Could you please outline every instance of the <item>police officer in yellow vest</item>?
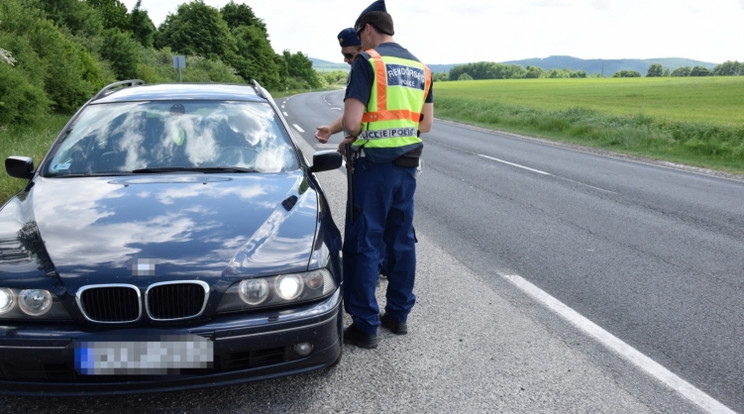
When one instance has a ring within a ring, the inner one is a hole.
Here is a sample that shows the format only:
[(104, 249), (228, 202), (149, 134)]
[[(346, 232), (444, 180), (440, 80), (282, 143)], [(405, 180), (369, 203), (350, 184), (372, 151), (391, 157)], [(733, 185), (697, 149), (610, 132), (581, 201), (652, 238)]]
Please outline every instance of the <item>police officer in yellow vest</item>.
[[(394, 30), (392, 18), (386, 11), (384, 0), (377, 0), (361, 13), (355, 25), (363, 50), (353, 62), (345, 98), (343, 125), (347, 135), (339, 148), (351, 141), (356, 158), (353, 175), (353, 219), (347, 220), (343, 250), (345, 310), (352, 316), (353, 323), (344, 331), (344, 342), (366, 348), (378, 346), (377, 329), (380, 325), (397, 334), (407, 334), (407, 318), (415, 302), (413, 290), (416, 270), (415, 239), (413, 228), (414, 196), (416, 185), (416, 169), (423, 145), (419, 132), (429, 132), (433, 121), (433, 97), (430, 71), (425, 65), (393, 39)], [(388, 274), (385, 311), (381, 316), (375, 296), (375, 288), (379, 273), (380, 249), (383, 245), (387, 248)]]

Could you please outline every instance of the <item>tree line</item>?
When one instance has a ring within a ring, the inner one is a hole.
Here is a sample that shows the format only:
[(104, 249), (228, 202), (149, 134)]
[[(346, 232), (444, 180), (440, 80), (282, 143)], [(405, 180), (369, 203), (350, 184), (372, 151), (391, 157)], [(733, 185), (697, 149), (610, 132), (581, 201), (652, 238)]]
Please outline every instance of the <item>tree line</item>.
[(506, 64), (490, 62), (478, 62), (455, 66), (448, 72), (444, 72), (435, 74), (434, 80), (446, 81), (449, 80), (453, 81), (460, 80), (487, 79), (558, 78), (587, 78), (586, 71), (573, 71), (566, 69), (557, 69), (545, 70), (539, 67), (528, 65), (526, 68), (517, 64), (506, 65)]
[(646, 77), (684, 77), (691, 76), (695, 77), (708, 76), (744, 76), (744, 64), (737, 61), (728, 61), (716, 66), (712, 71), (706, 67), (700, 66), (691, 67), (687, 66), (677, 68), (672, 71), (668, 68), (664, 68), (659, 64), (652, 64), (648, 69)]
[(141, 79), (148, 83), (174, 82), (179, 79), (171, 61), (174, 55), (186, 55), (187, 69), (183, 73), (183, 81), (247, 83), (254, 79), (270, 90), (302, 89), (322, 87), (325, 79), (313, 70), (311, 61), (302, 52), (276, 54), (269, 42), (265, 25), (249, 6), (232, 1), (219, 10), (198, 0), (182, 4), (157, 29), (139, 1), (130, 12), (120, 0), (1, 0), (0, 5), (0, 127), (12, 124), (29, 124), (42, 114), (70, 114), (105, 85), (121, 79)]
[[(518, 79), (541, 78), (588, 78), (586, 71), (582, 70), (573, 71), (568, 69), (555, 69), (545, 70), (539, 67), (528, 65), (526, 68), (516, 64), (509, 65), (491, 62), (479, 62), (455, 66), (448, 72), (441, 72), (434, 75), (434, 80), (445, 81), (484, 79)], [(744, 64), (737, 61), (728, 61), (718, 65), (712, 70), (702, 66), (688, 67), (680, 67), (673, 70), (664, 67), (660, 64), (650, 64), (645, 77), (728, 76), (744, 76)], [(612, 77), (642, 77), (641, 73), (633, 70), (622, 70), (613, 74)], [(597, 74), (592, 76), (601, 76)]]

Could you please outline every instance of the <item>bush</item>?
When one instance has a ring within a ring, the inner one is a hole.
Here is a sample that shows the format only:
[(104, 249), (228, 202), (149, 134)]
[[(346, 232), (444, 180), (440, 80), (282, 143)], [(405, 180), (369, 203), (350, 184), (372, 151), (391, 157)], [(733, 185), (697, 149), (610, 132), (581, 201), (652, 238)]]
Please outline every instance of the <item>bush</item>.
[[(182, 80), (185, 82), (203, 82), (207, 81), (212, 82), (235, 83), (245, 83), (244, 79), (234, 73), (234, 69), (219, 60), (211, 60), (199, 57), (188, 56), (186, 69), (182, 69)], [(176, 74), (177, 80), (177, 69), (172, 69)]]
[(23, 70), (4, 63), (0, 63), (0, 128), (12, 124), (30, 124), (37, 118), (39, 114), (44, 114), (49, 112), (49, 101), (46, 97), (44, 90), (31, 82), (27, 74)]
[(30, 82), (42, 88), (52, 102), (51, 109), (60, 113), (71, 113), (104, 84), (99, 66), (87, 50), (68, 32), (64, 34), (51, 22), (41, 17), (37, 11), (23, 9), (18, 1), (9, 0), (1, 2), (5, 16), (0, 25), (4, 47), (12, 52), (17, 62), (16, 67), (27, 72)]
[(138, 73), (138, 66), (140, 59), (140, 44), (133, 40), (129, 32), (122, 32), (117, 29), (109, 29), (104, 32), (100, 54), (105, 59), (109, 61), (117, 79), (122, 80), (136, 78)]
[[(173, 53), (170, 48), (165, 48), (161, 50), (157, 50), (150, 48), (142, 48), (141, 60), (136, 78), (144, 80), (147, 83), (161, 83), (174, 82), (178, 80), (178, 74), (176, 69), (172, 65), (172, 59)], [(189, 62), (186, 63), (188, 67)]]
[(67, 40), (62, 36), (52, 32), (47, 36), (38, 38), (41, 42), (44, 37), (52, 44), (56, 45), (53, 50), (48, 49), (43, 52), (48, 54), (44, 59), (52, 63), (47, 66), (45, 81), (45, 88), (48, 96), (54, 101), (53, 107), (56, 113), (71, 114), (83, 103), (104, 86), (105, 81), (102, 77), (100, 68), (89, 52), (81, 46)]
[(624, 78), (641, 77), (641, 75), (639, 72), (630, 70), (621, 70), (612, 75), (613, 78)]

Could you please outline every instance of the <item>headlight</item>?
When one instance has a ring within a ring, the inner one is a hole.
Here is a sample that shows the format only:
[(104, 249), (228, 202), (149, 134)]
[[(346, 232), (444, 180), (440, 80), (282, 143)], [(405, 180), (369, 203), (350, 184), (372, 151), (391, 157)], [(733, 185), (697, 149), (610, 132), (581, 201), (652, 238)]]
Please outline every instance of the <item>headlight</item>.
[(303, 281), (299, 275), (292, 274), (290, 275), (283, 275), (276, 278), (275, 287), (276, 292), (280, 298), (289, 301), (298, 298), (303, 290)]
[(40, 316), (46, 313), (50, 310), (53, 300), (50, 292), (42, 289), (25, 289), (20, 292), (18, 300), (20, 309), (26, 314), (32, 316)]
[(12, 310), (15, 304), (15, 297), (13, 293), (10, 289), (4, 288), (0, 288), (0, 315), (5, 314)]
[(332, 294), (337, 288), (334, 278), (328, 269), (323, 268), (307, 272), (287, 274), (275, 276), (250, 278), (236, 283), (227, 290), (217, 310), (219, 312), (229, 312), (261, 308), (282, 306), (321, 299)]
[(64, 307), (54, 295), (48, 290), (35, 288), (29, 289), (21, 289), (0, 287), (0, 320), (7, 319), (40, 319), (67, 320), (71, 319)]
[(246, 303), (250, 305), (257, 305), (265, 301), (269, 296), (269, 287), (268, 282), (264, 279), (247, 279), (249, 280), (244, 280), (239, 284), (238, 291), (241, 299)]

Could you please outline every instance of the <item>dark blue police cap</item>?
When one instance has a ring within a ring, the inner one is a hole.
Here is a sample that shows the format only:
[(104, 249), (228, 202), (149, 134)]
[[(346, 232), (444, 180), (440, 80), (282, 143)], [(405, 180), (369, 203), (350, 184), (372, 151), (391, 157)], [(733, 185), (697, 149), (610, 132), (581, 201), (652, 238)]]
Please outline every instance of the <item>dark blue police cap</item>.
[[(376, 0), (365, 9), (359, 16), (356, 21), (354, 25), (355, 29), (360, 29), (359, 24), (363, 17), (367, 14), (373, 12), (378, 12), (387, 13), (385, 2), (384, 0)], [(391, 36), (393, 36), (392, 25), (388, 31), (383, 31), (381, 27), (372, 23), (378, 30)]]
[(355, 29), (350, 27), (342, 30), (338, 35), (338, 40), (341, 47), (354, 46), (360, 46), (361, 42), (357, 35)]
[(374, 2), (369, 6), (360, 14), (360, 18), (364, 15), (370, 12), (377, 11), (383, 12), (387, 12), (384, 0), (378, 0)]

